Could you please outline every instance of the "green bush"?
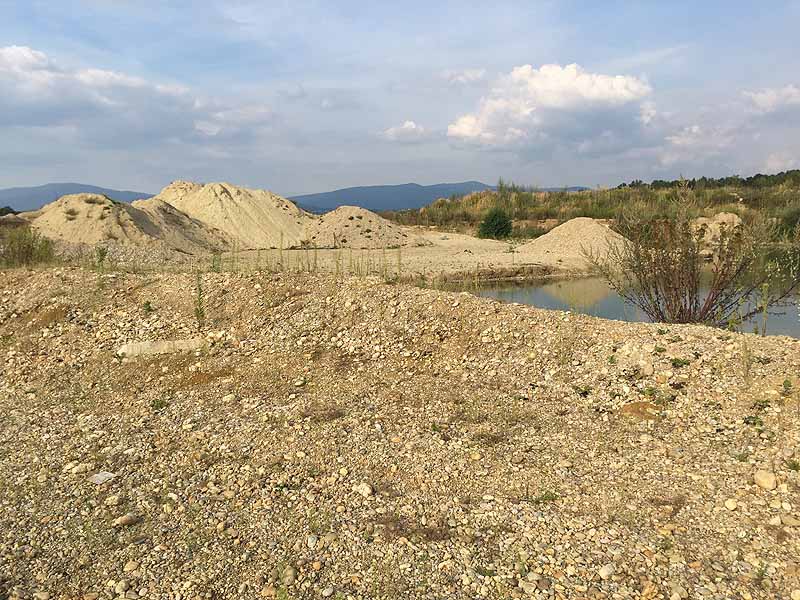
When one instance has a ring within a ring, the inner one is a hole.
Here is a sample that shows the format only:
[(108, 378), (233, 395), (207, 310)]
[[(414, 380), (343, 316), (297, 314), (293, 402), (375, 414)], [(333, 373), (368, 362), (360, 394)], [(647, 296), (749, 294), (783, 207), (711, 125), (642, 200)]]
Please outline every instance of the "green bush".
[(507, 238), (511, 235), (512, 229), (512, 221), (506, 212), (499, 208), (494, 208), (489, 211), (479, 227), (478, 236), (482, 238), (501, 239)]
[(800, 225), (800, 205), (795, 205), (787, 208), (781, 216), (781, 228), (786, 232), (790, 232)]
[(30, 266), (36, 264), (50, 262), (54, 259), (53, 245), (51, 241), (27, 227), (17, 227), (8, 229), (0, 235), (0, 264), (6, 267)]

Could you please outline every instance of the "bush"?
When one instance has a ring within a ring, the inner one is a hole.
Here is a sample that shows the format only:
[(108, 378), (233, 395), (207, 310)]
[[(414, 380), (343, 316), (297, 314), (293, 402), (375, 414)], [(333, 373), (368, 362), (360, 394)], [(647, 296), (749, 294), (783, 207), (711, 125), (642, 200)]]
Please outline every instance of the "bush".
[(800, 224), (800, 205), (795, 205), (787, 208), (781, 216), (781, 228), (787, 233), (794, 231)]
[[(686, 185), (677, 190), (676, 198), (661, 216), (655, 218), (637, 211), (623, 211), (617, 222), (617, 230), (627, 239), (623, 244), (610, 248), (607, 256), (587, 256), (616, 292), (626, 301), (642, 310), (652, 321), (670, 323), (700, 323), (717, 326), (738, 324), (759, 314), (766, 315), (770, 307), (787, 306), (800, 283), (800, 240), (796, 237), (776, 245), (775, 228), (764, 218), (753, 218), (733, 228), (722, 228), (718, 236), (709, 242), (705, 229), (695, 226), (693, 220), (693, 195)], [(710, 250), (711, 262), (706, 261)]]
[(512, 229), (512, 221), (506, 212), (499, 208), (494, 208), (489, 211), (479, 227), (478, 236), (482, 238), (501, 239), (507, 238), (511, 235)]
[(0, 263), (4, 266), (9, 267), (30, 266), (36, 264), (49, 262), (54, 259), (54, 252), (52, 242), (28, 227), (15, 227), (3, 232), (0, 238)]

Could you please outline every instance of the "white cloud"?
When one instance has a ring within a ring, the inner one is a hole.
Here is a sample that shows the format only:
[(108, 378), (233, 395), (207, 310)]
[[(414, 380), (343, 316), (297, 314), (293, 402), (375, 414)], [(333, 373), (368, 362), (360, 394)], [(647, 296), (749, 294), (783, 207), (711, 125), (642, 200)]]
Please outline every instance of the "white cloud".
[(483, 81), (486, 75), (486, 69), (471, 68), (473, 69), (453, 70), (448, 70), (443, 72), (442, 76), (447, 82), (453, 85), (465, 85), (474, 84)]
[(757, 111), (765, 113), (774, 112), (782, 108), (789, 106), (800, 106), (800, 88), (790, 84), (780, 88), (766, 88), (756, 92), (748, 91), (744, 92), (744, 96), (749, 99)]
[(421, 141), (427, 137), (428, 133), (425, 128), (411, 120), (406, 120), (402, 125), (391, 127), (382, 132), (382, 137), (389, 141), (404, 142), (414, 142)]
[(695, 124), (685, 127), (665, 137), (667, 143), (661, 150), (659, 159), (663, 166), (670, 166), (688, 161), (701, 162), (712, 158), (721, 156), (724, 152), (733, 146), (736, 138), (736, 132), (722, 127), (711, 127)]
[[(586, 143), (586, 137), (609, 131), (607, 124), (597, 122), (596, 117), (601, 116), (617, 127), (624, 121), (636, 122), (640, 108), (637, 103), (651, 94), (651, 87), (641, 79), (628, 76), (613, 76), (590, 73), (575, 64), (564, 66), (550, 64), (537, 69), (530, 65), (519, 66), (498, 81), (487, 96), (482, 99), (476, 111), (462, 116), (448, 126), (448, 135), (451, 139), (491, 146), (501, 146), (539, 142), (544, 139), (556, 140), (564, 136), (578, 143)], [(652, 109), (644, 115), (654, 116)], [(627, 108), (634, 105), (632, 112)]]
[(231, 105), (215, 100), (209, 101), (195, 95), (185, 86), (152, 81), (125, 73), (95, 68), (70, 69), (59, 65), (44, 53), (27, 47), (11, 46), (0, 49), (0, 126), (52, 128), (67, 128), (98, 146), (116, 146), (179, 140), (192, 141), (199, 137), (244, 136), (269, 122), (272, 116), (269, 109), (261, 105)]
[(764, 164), (764, 170), (768, 173), (777, 173), (800, 168), (800, 160), (795, 156), (784, 153), (773, 153), (768, 156)]
[(650, 101), (646, 101), (640, 105), (639, 116), (639, 120), (642, 124), (646, 125), (650, 125), (656, 118), (659, 114), (654, 103)]

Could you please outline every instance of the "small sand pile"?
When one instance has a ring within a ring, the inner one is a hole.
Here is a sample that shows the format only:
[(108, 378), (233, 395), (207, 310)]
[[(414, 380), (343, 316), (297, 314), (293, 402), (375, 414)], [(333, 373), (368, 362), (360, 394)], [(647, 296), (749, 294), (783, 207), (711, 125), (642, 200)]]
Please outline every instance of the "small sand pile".
[(553, 229), (544, 235), (520, 247), (518, 251), (525, 254), (527, 258), (546, 264), (551, 264), (570, 269), (585, 269), (590, 265), (585, 256), (585, 252), (602, 257), (607, 255), (610, 248), (617, 247), (624, 241), (623, 237), (598, 220), (586, 217), (580, 217), (572, 219)]
[(363, 208), (351, 206), (342, 206), (318, 218), (317, 222), (310, 225), (306, 235), (306, 240), (309, 245), (319, 248), (355, 248), (359, 249), (376, 248), (394, 248), (404, 246), (421, 246), (430, 244), (418, 236), (408, 233), (401, 227)]
[(199, 221), (222, 230), (238, 243), (240, 249), (278, 248), (282, 244), (283, 248), (297, 247), (301, 244), (306, 228), (312, 221), (312, 217), (290, 201), (265, 190), (255, 190), (238, 187), (225, 183), (211, 183), (203, 185), (182, 181), (176, 181), (162, 190), (156, 197)]
[(143, 246), (148, 245), (163, 245), (182, 252), (193, 254), (203, 252), (225, 250), (230, 243), (224, 234), (191, 218), (163, 202), (148, 200), (138, 201), (131, 205), (115, 202), (102, 195), (83, 193), (64, 196), (37, 211), (23, 214), (33, 228), (50, 239), (76, 244), (92, 245), (106, 243)]

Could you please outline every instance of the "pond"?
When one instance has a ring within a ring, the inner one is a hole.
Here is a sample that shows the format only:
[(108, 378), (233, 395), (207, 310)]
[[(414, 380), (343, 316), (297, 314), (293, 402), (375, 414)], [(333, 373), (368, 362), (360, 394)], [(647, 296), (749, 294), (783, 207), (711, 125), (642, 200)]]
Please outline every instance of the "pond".
[[(581, 278), (568, 280), (526, 282), (525, 284), (499, 284), (495, 286), (474, 290), (477, 295), (494, 298), (502, 301), (526, 304), (542, 308), (577, 312), (608, 319), (628, 321), (648, 321), (647, 316), (637, 309), (629, 305), (600, 278)], [(800, 310), (796, 302), (794, 306), (779, 308), (767, 317), (767, 335), (786, 335), (800, 339)], [(745, 332), (754, 332), (756, 322), (749, 322), (742, 325), (739, 329)], [(760, 327), (761, 321), (759, 317), (758, 322)]]

